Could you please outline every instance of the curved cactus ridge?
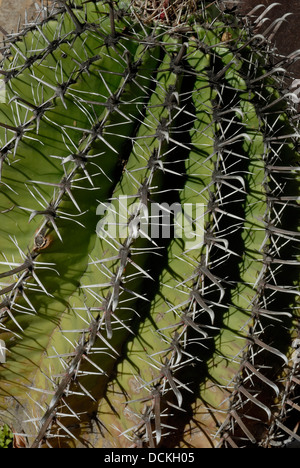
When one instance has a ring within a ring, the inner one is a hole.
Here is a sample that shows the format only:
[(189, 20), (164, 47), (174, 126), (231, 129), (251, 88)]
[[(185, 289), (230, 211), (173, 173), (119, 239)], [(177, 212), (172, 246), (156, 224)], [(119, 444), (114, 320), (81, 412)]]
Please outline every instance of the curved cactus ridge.
[(299, 441), (299, 314), (297, 310), (298, 264), (297, 188), (299, 120), (295, 103), (296, 94), (285, 88), (286, 67), (298, 58), (297, 53), (281, 58), (267, 39), (276, 24), (254, 34), (248, 24), (215, 2), (199, 1), (191, 14), (188, 2), (182, 2), (186, 23), (171, 22), (172, 2), (145, 18), (130, 2), (62, 0), (54, 3), (42, 20), (27, 25), (5, 43), (1, 74), (4, 86), (0, 106), (0, 340), (6, 355), (0, 364), (0, 421), (25, 437), (29, 447), (274, 447)]

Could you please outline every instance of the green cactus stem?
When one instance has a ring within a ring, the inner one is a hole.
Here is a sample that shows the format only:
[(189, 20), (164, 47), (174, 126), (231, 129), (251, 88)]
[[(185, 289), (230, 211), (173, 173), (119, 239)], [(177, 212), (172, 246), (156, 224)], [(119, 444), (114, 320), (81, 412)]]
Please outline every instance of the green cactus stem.
[(254, 33), (245, 18), (223, 8), (220, 1), (149, 2), (142, 7), (138, 1), (61, 0), (53, 2), (42, 17), (6, 39), (1, 69), (0, 138), (0, 341), (3, 350), (0, 363), (0, 425), (22, 434), (29, 448), (214, 447), (230, 448), (283, 447), (299, 443), (299, 311), (296, 304), (299, 293), (298, 159), (299, 117), (297, 113), (297, 89), (287, 89), (288, 66), (298, 58), (298, 52), (281, 58), (267, 38), (278, 24)]

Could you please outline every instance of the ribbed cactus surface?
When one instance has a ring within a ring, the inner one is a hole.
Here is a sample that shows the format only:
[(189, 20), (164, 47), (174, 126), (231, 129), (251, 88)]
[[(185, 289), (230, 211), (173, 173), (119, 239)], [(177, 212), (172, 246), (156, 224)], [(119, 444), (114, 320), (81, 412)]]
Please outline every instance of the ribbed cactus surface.
[(282, 447), (300, 441), (299, 416), (299, 370), (298, 251), (297, 184), (299, 123), (294, 94), (285, 88), (286, 67), (298, 57), (296, 53), (286, 58), (280, 57), (267, 40), (272, 26), (263, 34), (254, 32), (231, 11), (222, 11), (217, 1), (182, 2), (165, 2), (147, 13), (129, 2), (60, 0), (37, 22), (9, 38), (1, 67), (0, 144), (0, 337), (3, 350), (0, 368), (0, 422), (24, 437), (29, 447)]

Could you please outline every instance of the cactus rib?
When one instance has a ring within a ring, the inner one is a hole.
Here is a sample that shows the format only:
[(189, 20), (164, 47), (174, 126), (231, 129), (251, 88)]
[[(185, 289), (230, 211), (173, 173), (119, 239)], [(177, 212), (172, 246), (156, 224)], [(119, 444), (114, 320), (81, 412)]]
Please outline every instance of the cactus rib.
[(279, 18), (262, 33), (258, 27), (268, 8), (258, 17), (256, 33), (232, 11), (222, 9), (221, 1), (166, 2), (162, 5), (135, 1), (57, 0), (40, 21), (26, 25), (24, 30), (10, 36), (5, 44), (1, 75), (6, 90), (0, 106), (0, 347), (5, 343), (7, 362), (0, 362), (0, 424), (25, 434), (28, 447), (223, 447), (283, 447), (299, 442), (298, 419), (299, 377), (298, 246), (298, 157), (299, 120), (295, 104), (296, 91), (285, 89), (286, 66), (298, 57), (296, 52), (282, 59), (268, 40), (285, 18)]

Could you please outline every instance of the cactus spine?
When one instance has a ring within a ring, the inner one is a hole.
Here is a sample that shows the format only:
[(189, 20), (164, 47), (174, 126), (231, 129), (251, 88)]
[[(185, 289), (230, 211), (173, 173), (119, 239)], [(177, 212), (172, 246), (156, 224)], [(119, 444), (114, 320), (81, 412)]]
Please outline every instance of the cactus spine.
[[(299, 125), (293, 94), (285, 92), (285, 67), (298, 57), (277, 58), (265, 35), (255, 34), (233, 14), (222, 12), (217, 2), (184, 2), (186, 23), (170, 21), (176, 7), (154, 13), (147, 19), (129, 2), (58, 0), (43, 20), (10, 37), (1, 68), (6, 93), (0, 105), (0, 217), (0, 289), (1, 304), (0, 339), (5, 343), (7, 359), (0, 367), (0, 421), (25, 434), (30, 447), (161, 447), (250, 447), (286, 446), (287, 441), (300, 441), (296, 420), (299, 409), (299, 315), (296, 306), (298, 280), (297, 171)], [(193, 15), (186, 13), (193, 5)]]

